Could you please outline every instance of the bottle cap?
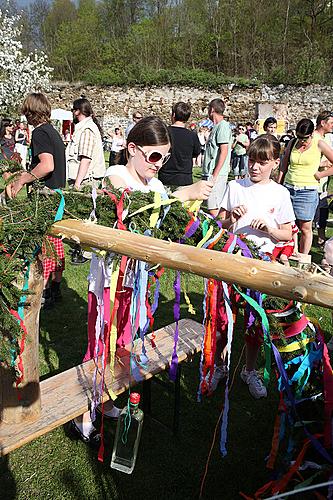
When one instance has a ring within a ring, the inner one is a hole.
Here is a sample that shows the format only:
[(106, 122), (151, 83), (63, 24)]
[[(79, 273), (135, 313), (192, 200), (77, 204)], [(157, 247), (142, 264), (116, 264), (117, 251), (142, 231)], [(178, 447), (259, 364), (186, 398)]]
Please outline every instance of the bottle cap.
[(140, 403), (140, 397), (141, 397), (139, 393), (136, 393), (134, 392), (130, 394), (130, 402), (131, 404), (135, 404), (136, 405)]

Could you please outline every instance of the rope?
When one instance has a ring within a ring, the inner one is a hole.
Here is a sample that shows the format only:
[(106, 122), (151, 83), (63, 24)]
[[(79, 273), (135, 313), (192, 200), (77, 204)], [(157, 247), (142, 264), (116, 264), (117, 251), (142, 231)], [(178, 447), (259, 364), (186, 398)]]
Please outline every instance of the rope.
[[(213, 437), (211, 445), (206, 462), (204, 474), (201, 482), (199, 499), (200, 498), (202, 498), (203, 490), (207, 474), (212, 452), (216, 441), (216, 436), (223, 413), (224, 409), (224, 407), (223, 406), (220, 413), (214, 430)], [(235, 369), (233, 373), (233, 375), (230, 386), (229, 393), (230, 394), (233, 386), (236, 374), (242, 359), (245, 348), (245, 344), (244, 344), (237, 364)]]

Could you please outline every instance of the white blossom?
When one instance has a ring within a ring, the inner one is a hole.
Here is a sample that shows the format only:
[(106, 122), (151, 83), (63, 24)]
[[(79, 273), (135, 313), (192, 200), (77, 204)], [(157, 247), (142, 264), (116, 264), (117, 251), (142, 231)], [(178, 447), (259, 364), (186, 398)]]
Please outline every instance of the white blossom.
[(7, 113), (17, 108), (24, 98), (30, 92), (48, 90), (50, 87), (50, 77), (52, 70), (47, 64), (48, 62), (46, 54), (42, 52), (34, 52), (27, 55), (23, 53), (23, 48), (20, 38), (22, 29), (20, 25), (20, 15), (11, 15), (7, 12), (0, 10), (0, 114)]

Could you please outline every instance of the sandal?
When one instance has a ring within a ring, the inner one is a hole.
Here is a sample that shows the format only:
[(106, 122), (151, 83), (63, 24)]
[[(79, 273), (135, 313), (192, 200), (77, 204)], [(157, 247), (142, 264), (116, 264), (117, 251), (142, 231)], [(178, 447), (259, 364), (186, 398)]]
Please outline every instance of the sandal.
[(72, 434), (73, 435), (78, 438), (84, 442), (93, 446), (94, 447), (98, 447), (100, 443), (101, 439), (101, 436), (99, 432), (95, 428), (89, 435), (89, 436), (84, 435), (78, 427), (73, 419), (69, 422), (70, 426), (69, 429)]

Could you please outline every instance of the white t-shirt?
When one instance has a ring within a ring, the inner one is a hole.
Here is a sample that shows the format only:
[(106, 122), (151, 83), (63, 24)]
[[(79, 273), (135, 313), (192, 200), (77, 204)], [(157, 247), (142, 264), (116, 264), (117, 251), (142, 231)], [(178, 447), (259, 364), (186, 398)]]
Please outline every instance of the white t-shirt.
[(144, 193), (152, 192), (165, 193), (166, 191), (164, 186), (159, 179), (154, 177), (148, 181), (146, 185), (144, 185), (137, 180), (138, 179), (133, 178), (127, 167), (123, 165), (113, 165), (106, 170), (105, 177), (108, 177), (113, 175), (119, 177), (124, 180), (126, 186), (132, 190), (140, 191)]
[(237, 221), (230, 229), (234, 234), (245, 234), (248, 239), (252, 241), (259, 247), (261, 251), (271, 253), (277, 241), (270, 238), (265, 232), (258, 230), (254, 230), (250, 225), (253, 219), (263, 219), (269, 227), (278, 228), (280, 224), (286, 224), (294, 221), (295, 217), (289, 193), (285, 187), (271, 180), (268, 184), (254, 183), (248, 178), (230, 181), (223, 196), (221, 207), (229, 212), (233, 209), (240, 205), (244, 205), (247, 209), (246, 214)]
[(111, 151), (118, 153), (119, 152), (124, 148), (124, 141), (123, 137), (115, 136), (114, 136), (112, 140)]
[[(90, 272), (88, 277), (89, 287), (89, 291), (93, 292), (101, 296), (102, 292), (101, 287), (102, 282), (104, 287), (109, 287), (112, 273), (112, 263), (114, 254), (109, 255), (106, 261), (94, 253), (93, 252), (90, 267)], [(127, 187), (134, 191), (134, 190), (146, 193), (151, 192), (167, 193), (166, 192), (165, 188), (161, 181), (156, 178), (153, 178), (148, 181), (147, 185), (143, 185), (133, 178), (126, 166), (122, 165), (113, 165), (108, 168), (106, 172), (105, 177), (113, 175), (117, 176), (123, 179)], [(104, 281), (103, 283), (102, 276), (104, 276)]]

